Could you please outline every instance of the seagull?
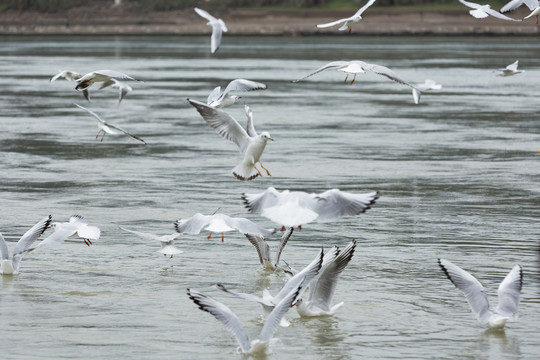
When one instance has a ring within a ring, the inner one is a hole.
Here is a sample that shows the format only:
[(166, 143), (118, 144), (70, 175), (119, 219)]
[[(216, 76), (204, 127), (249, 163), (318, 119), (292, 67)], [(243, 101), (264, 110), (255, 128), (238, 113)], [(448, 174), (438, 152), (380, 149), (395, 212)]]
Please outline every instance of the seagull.
[(109, 86), (114, 89), (118, 89), (119, 91), (119, 97), (118, 104), (120, 104), (123, 99), (127, 94), (133, 90), (130, 86), (115, 79), (111, 78), (110, 80), (103, 82), (103, 83), (99, 89), (100, 90)]
[(198, 8), (194, 8), (195, 12), (202, 17), (208, 20), (207, 26), (208, 25), (212, 27), (211, 44), (211, 54), (215, 53), (219, 49), (223, 32), (227, 32), (228, 30), (224, 22), (220, 19), (215, 18), (206, 11)]
[(137, 80), (130, 76), (123, 73), (111, 70), (99, 70), (88, 73), (76, 80), (78, 83), (75, 89), (81, 91), (88, 89), (91, 85), (97, 82), (106, 82), (114, 78), (125, 79), (142, 82), (141, 80)]
[(161, 244), (161, 249), (156, 251), (166, 256), (168, 256), (172, 259), (174, 255), (179, 254), (184, 252), (174, 246), (174, 240), (181, 234), (176, 232), (172, 234), (168, 235), (164, 235), (160, 236), (148, 233), (141, 232), (127, 229), (119, 225), (116, 225), (121, 229), (125, 231), (136, 235), (144, 239), (151, 240), (158, 240)]
[(491, 9), (489, 4), (482, 5), (475, 3), (470, 2), (463, 0), (458, 0), (463, 4), (473, 9), (468, 12), (475, 18), (485, 18), (490, 15), (497, 18), (505, 20), (514, 21), (522, 21), (520, 20), (511, 18), (500, 13), (495, 10)]
[(194, 235), (199, 233), (205, 226), (210, 233), (207, 238), (209, 240), (213, 232), (222, 233), (222, 242), (224, 242), (224, 237), (223, 233), (234, 230), (244, 233), (267, 236), (273, 234), (276, 230), (262, 228), (246, 218), (235, 218), (219, 213), (211, 215), (205, 215), (198, 213), (187, 219), (180, 219), (175, 222), (175, 228), (178, 233), (182, 233)]
[[(324, 260), (324, 251), (321, 249), (313, 261), (304, 268), (289, 279), (280, 290), (276, 296), (272, 296), (270, 292), (266, 289), (263, 290), (262, 297), (250, 294), (236, 292), (229, 290), (222, 284), (216, 284), (217, 288), (232, 295), (246, 300), (260, 303), (267, 314), (271, 312), (293, 289), (300, 289), (299, 295), (301, 295), (310, 283), (319, 273)], [(289, 322), (284, 319), (281, 322), (281, 326), (285, 327), (289, 326)]]
[(43, 233), (49, 226), (52, 219), (51, 215), (50, 215), (42, 219), (25, 233), (18, 241), (13, 252), (11, 260), (9, 258), (9, 254), (6, 241), (0, 232), (0, 253), (1, 257), (0, 264), (0, 274), (9, 275), (18, 274), (19, 272), (20, 262), (24, 254), (29, 248)]
[[(49, 80), (52, 82), (60, 78), (63, 78), (70, 81), (75, 81), (81, 78), (83, 76), (82, 75), (76, 72), (68, 70), (61, 70)], [(89, 93), (87, 89), (83, 89), (85, 90), (82, 90), (83, 95), (87, 101), (90, 101)]]
[[(304, 317), (327, 316), (334, 315), (337, 311), (344, 303), (341, 302), (333, 306), (331, 304), (339, 276), (351, 260), (355, 250), (356, 245), (356, 241), (352, 240), (341, 252), (328, 252), (323, 259), (323, 263), (318, 275), (312, 279), (309, 285), (309, 296), (305, 299), (300, 297), (296, 309), (300, 316)], [(327, 259), (327, 254), (331, 255)]]
[(243, 79), (235, 79), (230, 82), (227, 86), (223, 92), (221, 92), (221, 86), (217, 86), (210, 94), (207, 99), (207, 104), (212, 107), (217, 108), (223, 108), (232, 106), (237, 100), (241, 98), (240, 96), (232, 95), (227, 95), (232, 91), (247, 92), (249, 91), (266, 89), (267, 87), (265, 84), (249, 80)]
[(133, 139), (141, 142), (146, 145), (145, 141), (139, 137), (127, 132), (121, 128), (114, 125), (106, 122), (100, 118), (97, 114), (90, 110), (82, 106), (75, 104), (78, 107), (86, 111), (93, 116), (98, 120), (98, 132), (96, 136), (96, 140), (98, 138), (101, 132), (103, 133), (101, 139), (101, 143), (103, 140), (105, 135), (108, 134), (115, 135), (120, 134), (112, 129), (114, 129), (119, 131), (127, 135)]
[(26, 251), (32, 251), (38, 248), (54, 245), (62, 242), (73, 235), (77, 234), (78, 237), (82, 238), (87, 246), (92, 245), (92, 240), (98, 240), (100, 236), (101, 232), (99, 228), (94, 226), (89, 226), (85, 218), (79, 215), (73, 215), (69, 218), (69, 222), (55, 222), (51, 223), (50, 228), (54, 228), (54, 232), (46, 238), (35, 247)]
[(305, 77), (290, 82), (296, 83), (323, 71), (333, 69), (347, 73), (346, 82), (349, 74), (354, 74), (354, 78), (350, 84), (354, 83), (357, 74), (366, 72), (366, 70), (370, 71), (378, 75), (384, 76), (391, 80), (400, 84), (408, 86), (414, 89), (416, 87), (404, 80), (387, 67), (375, 64), (371, 64), (358, 60), (352, 61), (333, 61), (323, 66)]
[(235, 143), (244, 154), (244, 160), (232, 170), (234, 176), (241, 181), (249, 181), (254, 179), (258, 176), (263, 176), (256, 166), (258, 162), (270, 177), (271, 176), (269, 171), (261, 164), (260, 159), (265, 148), (268, 140), (274, 140), (267, 131), (257, 134), (253, 125), (253, 119), (251, 110), (248, 106), (244, 107), (248, 118), (248, 122), (247, 131), (243, 129), (235, 119), (225, 112), (198, 101), (187, 99), (190, 104), (194, 106), (206, 122), (222, 137)]
[(509, 65), (505, 68), (501, 68), (496, 70), (498, 72), (497, 76), (501, 76), (503, 77), (515, 75), (524, 72), (524, 70), (518, 70), (518, 66), (519, 60), (516, 60), (515, 62)]
[(351, 25), (358, 23), (362, 19), (361, 14), (375, 2), (375, 0), (370, 0), (352, 16), (348, 18), (341, 19), (333, 22), (322, 24), (318, 24), (316, 28), (324, 28), (331, 27), (337, 25), (344, 24), (337, 30), (343, 31), (348, 30), (348, 34), (351, 34)]
[(498, 287), (498, 291), (499, 303), (496, 309), (491, 309), (484, 289), (480, 282), (472, 275), (449, 261), (442, 259), (438, 259), (439, 265), (453, 284), (464, 293), (473, 312), (476, 316), (479, 322), (491, 328), (500, 329), (504, 328), (507, 321), (517, 318), (519, 298), (522, 286), (522, 269), (520, 265), (515, 265)]
[(533, 16), (537, 17), (536, 25), (539, 23), (540, 7), (540, 0), (512, 0), (501, 8), (501, 13), (511, 12), (524, 4), (533, 12), (527, 16), (523, 19), (527, 19)]
[(438, 90), (442, 88), (442, 85), (437, 83), (433, 80), (429, 79), (426, 79), (424, 83), (417, 84), (416, 83), (415, 88), (412, 89), (413, 99), (415, 104), (419, 104), (420, 102), (421, 93), (426, 91), (433, 90)]
[(284, 316), (295, 303), (301, 290), (302, 283), (289, 292), (274, 308), (270, 313), (266, 320), (257, 340), (250, 341), (248, 336), (240, 320), (227, 306), (204, 294), (192, 289), (187, 289), (187, 293), (190, 299), (202, 310), (211, 314), (218, 320), (223, 323), (230, 332), (234, 334), (238, 342), (243, 353), (251, 354), (265, 352), (272, 337)]
[(248, 234), (244, 234), (250, 242), (256, 249), (259, 257), (260, 263), (263, 269), (270, 270), (274, 270), (278, 267), (280, 260), (281, 254), (284, 248), (293, 232), (294, 227), (290, 227), (283, 233), (281, 239), (276, 255), (275, 261), (276, 262), (272, 263), (270, 257), (270, 249), (268, 244), (263, 236), (259, 235)]
[(272, 187), (270, 187), (262, 193), (252, 194), (245, 193), (241, 195), (247, 209), (252, 213), (261, 215), (280, 225), (287, 227), (297, 227), (301, 228), (302, 225), (315, 221), (320, 222), (325, 222), (332, 221), (344, 216), (351, 216), (358, 215), (369, 209), (372, 204), (378, 199), (379, 195), (376, 191), (362, 194), (357, 194), (341, 191), (338, 189), (332, 189), (319, 194), (285, 190), (281, 192)]

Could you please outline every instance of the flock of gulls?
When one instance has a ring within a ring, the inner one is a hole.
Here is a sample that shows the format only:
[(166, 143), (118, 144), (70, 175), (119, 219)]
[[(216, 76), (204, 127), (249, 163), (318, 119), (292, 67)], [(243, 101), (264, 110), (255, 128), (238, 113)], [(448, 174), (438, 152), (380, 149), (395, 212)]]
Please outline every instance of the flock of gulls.
[[(161, 243), (159, 253), (169, 257), (183, 253), (173, 243), (181, 234), (194, 235), (207, 230), (209, 240), (214, 233), (224, 241), (224, 233), (234, 231), (243, 234), (256, 249), (261, 267), (266, 271), (279, 271), (288, 274), (289, 278), (278, 293), (273, 297), (267, 289), (260, 295), (236, 292), (219, 283), (215, 285), (217, 289), (236, 297), (260, 303), (267, 317), (258, 339), (250, 341), (240, 319), (224, 304), (194, 289), (187, 289), (188, 297), (202, 310), (211, 314), (235, 336), (243, 353), (255, 353), (267, 350), (280, 326), (290, 326), (285, 316), (294, 305), (301, 317), (332, 316), (344, 303), (332, 304), (338, 279), (353, 257), (356, 245), (354, 240), (341, 249), (335, 246), (325, 251), (321, 249), (307, 266), (298, 271), (287, 264), (282, 266), (280, 260), (284, 249), (294, 230), (312, 222), (331, 222), (346, 216), (357, 216), (371, 208), (380, 195), (375, 191), (358, 194), (333, 189), (317, 194), (286, 190), (279, 191), (271, 187), (260, 193), (244, 193), (241, 198), (250, 213), (262, 216), (276, 224), (276, 228), (266, 229), (245, 218), (234, 218), (222, 213), (207, 215), (197, 213), (191, 217), (174, 222), (175, 233), (160, 236), (126, 228), (117, 224), (120, 229), (139, 237)], [(245, 128), (223, 109), (234, 105), (240, 97), (237, 93), (266, 89), (266, 84), (244, 79), (237, 79), (230, 82), (223, 91), (219, 85), (209, 95), (206, 102), (187, 99), (205, 121), (220, 136), (236, 144), (243, 155), (241, 162), (232, 169), (232, 173), (239, 181), (250, 181), (271, 173), (261, 162), (261, 157), (268, 141), (274, 140), (267, 131), (257, 133), (254, 126), (252, 110), (248, 105), (244, 107), (247, 120)], [(473, 312), (481, 323), (491, 328), (503, 329), (507, 321), (517, 318), (523, 273), (519, 265), (514, 266), (501, 283), (498, 290), (499, 303), (496, 308), (491, 308), (483, 287), (478, 280), (469, 273), (445, 259), (438, 259), (439, 266), (453, 284), (463, 292)], [(80, 215), (72, 215), (67, 222), (53, 222), (50, 215), (42, 219), (21, 236), (10, 257), (5, 238), (0, 233), (0, 274), (7, 275), (18, 275), (22, 256), (43, 247), (59, 244), (73, 236), (78, 236), (89, 246), (100, 237), (100, 228), (91, 225)], [(416, 85), (406, 81), (385, 66), (356, 61), (333, 61), (292, 82), (296, 83), (327, 70), (336, 70), (345, 74), (345, 82), (354, 83), (358, 74), (370, 72), (411, 88), (415, 105), (419, 103), (421, 94), (429, 90), (441, 89), (441, 85), (430, 79)], [(52, 76), (51, 82), (61, 78), (76, 82), (75, 89), (81, 92), (86, 100), (90, 101), (89, 90), (94, 83), (101, 83), (99, 90), (109, 88), (118, 90), (118, 105), (132, 89), (125, 81), (140, 81), (126, 74), (111, 70), (98, 70), (82, 75), (74, 71), (64, 70)], [(498, 12), (485, 5), (458, 0), (472, 9), (469, 14), (477, 18), (492, 16), (505, 20), (518, 21), (500, 13), (512, 11), (523, 4), (533, 11), (527, 18), (540, 15), (539, 0), (512, 0)], [(98, 132), (95, 138), (103, 141), (106, 134), (125, 135), (143, 144), (147, 144), (142, 138), (104, 120), (96, 113), (78, 104), (74, 105), (98, 120)], [(207, 20), (212, 29), (211, 53), (216, 53), (221, 43), (222, 33), (228, 31), (224, 21), (214, 17), (204, 10), (195, 8), (195, 12)], [(377, 0), (370, 0), (351, 17), (315, 26), (322, 28), (340, 26), (338, 30), (350, 33), (353, 25), (362, 19), (362, 14)], [(266, 239), (278, 231), (283, 232), (273, 260)], [(496, 71), (498, 76), (509, 76), (521, 73), (516, 62)], [(33, 245), (48, 229), (52, 229), (40, 243)]]

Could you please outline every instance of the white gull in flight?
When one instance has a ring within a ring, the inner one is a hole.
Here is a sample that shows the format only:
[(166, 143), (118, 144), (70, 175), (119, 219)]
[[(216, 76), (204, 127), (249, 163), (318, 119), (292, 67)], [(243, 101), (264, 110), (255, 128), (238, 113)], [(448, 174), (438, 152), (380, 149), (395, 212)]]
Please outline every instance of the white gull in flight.
[(54, 232), (33, 248), (27, 251), (32, 251), (36, 249), (61, 243), (65, 240), (74, 235), (77, 234), (77, 236), (83, 239), (86, 245), (91, 246), (93, 240), (98, 240), (100, 236), (101, 232), (99, 228), (95, 226), (89, 226), (85, 218), (79, 215), (72, 215), (68, 222), (54, 222), (49, 226), (54, 229)]
[(206, 11), (198, 8), (194, 8), (195, 12), (199, 15), (204, 18), (209, 22), (206, 24), (212, 27), (211, 43), (211, 54), (215, 53), (219, 48), (221, 43), (222, 35), (223, 32), (227, 32), (228, 30), (224, 22), (220, 19), (218, 19), (211, 15)]
[(144, 239), (155, 241), (159, 241), (161, 245), (161, 249), (156, 251), (166, 256), (172, 257), (177, 254), (183, 253), (183, 251), (179, 249), (174, 246), (174, 240), (181, 234), (177, 232), (172, 234), (159, 236), (154, 234), (130, 230), (119, 225), (116, 225), (122, 230), (133, 234)]
[(316, 28), (324, 28), (331, 27), (337, 25), (344, 24), (337, 30), (343, 31), (348, 30), (348, 33), (351, 34), (351, 25), (358, 23), (362, 19), (361, 14), (377, 0), (370, 0), (352, 16), (348, 18), (341, 19), (333, 22), (322, 24), (318, 24)]
[(525, 70), (518, 70), (519, 59), (515, 61), (515, 62), (509, 65), (504, 68), (497, 69), (497, 76), (505, 77), (514, 75), (525, 72), (523, 71)]
[[(83, 76), (82, 75), (74, 71), (66, 70), (61, 70), (49, 80), (52, 82), (60, 78), (63, 78), (69, 81), (75, 81), (81, 78)], [(87, 89), (83, 89), (85, 90), (82, 90), (83, 95), (87, 101), (90, 101), (89, 93)]]
[(126, 74), (119, 72), (111, 70), (98, 70), (86, 74), (78, 79), (76, 79), (77, 83), (78, 83), (75, 89), (81, 91), (88, 89), (92, 85), (97, 82), (106, 82), (112, 79), (124, 79), (142, 82), (141, 80), (138, 80)]
[(473, 9), (469, 11), (472, 16), (479, 19), (484, 18), (491, 16), (504, 20), (513, 21), (522, 21), (519, 19), (514, 19), (504, 15), (495, 10), (491, 9), (491, 6), (488, 4), (481, 5), (476, 3), (470, 2), (463, 0), (458, 0), (463, 4)]
[(227, 86), (223, 92), (221, 92), (221, 86), (217, 86), (210, 94), (207, 99), (207, 105), (217, 108), (223, 108), (232, 106), (237, 100), (242, 97), (234, 95), (229, 95), (229, 93), (233, 91), (242, 92), (247, 92), (257, 90), (262, 90), (268, 88), (265, 84), (249, 80), (243, 79), (235, 79), (230, 82)]

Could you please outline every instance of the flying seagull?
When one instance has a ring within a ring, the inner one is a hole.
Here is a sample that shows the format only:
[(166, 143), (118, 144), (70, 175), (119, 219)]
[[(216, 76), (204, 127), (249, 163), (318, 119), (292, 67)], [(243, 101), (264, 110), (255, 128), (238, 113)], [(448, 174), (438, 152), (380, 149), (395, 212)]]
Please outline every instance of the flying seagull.
[(224, 22), (220, 19), (218, 19), (211, 15), (206, 11), (198, 8), (194, 8), (195, 12), (199, 15), (204, 18), (209, 22), (206, 24), (212, 27), (211, 43), (211, 54), (215, 53), (219, 48), (221, 43), (222, 33), (228, 31), (228, 30)]
[(532, 12), (528, 16), (524, 17), (525, 20), (533, 16), (537, 17), (536, 25), (539, 23), (540, 7), (540, 0), (512, 0), (501, 8), (501, 13), (504, 13), (513, 11), (522, 5), (526, 5)]
[(504, 20), (513, 21), (522, 21), (520, 20), (511, 18), (502, 14), (495, 10), (491, 9), (490, 4), (481, 5), (476, 3), (470, 2), (463, 0), (458, 0), (463, 4), (473, 9), (468, 12), (475, 18), (485, 18), (491, 16)]
[(50, 225), (52, 218), (50, 215), (42, 219), (25, 233), (22, 236), (17, 243), (13, 252), (11, 260), (9, 257), (9, 253), (6, 242), (1, 233), (0, 234), (0, 253), (1, 257), (0, 264), (0, 274), (9, 275), (20, 273), (19, 272), (20, 263), (24, 254), (30, 247), (43, 233)]
[(105, 135), (108, 134), (115, 135), (120, 134), (116, 131), (112, 130), (113, 129), (117, 130), (121, 132), (135, 140), (141, 142), (146, 145), (145, 141), (139, 137), (127, 132), (121, 128), (114, 125), (106, 122), (100, 118), (97, 114), (90, 110), (82, 106), (75, 104), (78, 107), (84, 110), (93, 116), (98, 120), (98, 132), (96, 136), (96, 140), (102, 132), (101, 143), (103, 140)]
[(130, 230), (119, 225), (116, 225), (121, 229), (125, 231), (133, 234), (144, 239), (155, 241), (159, 241), (161, 244), (161, 249), (156, 251), (166, 256), (168, 256), (173, 259), (173, 255), (183, 253), (183, 251), (179, 249), (174, 246), (174, 240), (181, 234), (177, 232), (169, 235), (164, 235), (160, 236), (149, 233), (140, 232), (138, 231)]
[(126, 84), (115, 79), (111, 78), (110, 80), (103, 82), (103, 83), (99, 89), (100, 90), (107, 87), (110, 87), (114, 89), (118, 89), (119, 91), (119, 97), (118, 104), (120, 104), (123, 99), (127, 94), (133, 90), (132, 87)]
[(412, 89), (413, 99), (415, 104), (419, 104), (422, 92), (425, 92), (431, 90), (438, 90), (442, 88), (442, 85), (437, 83), (433, 80), (429, 79), (426, 79), (424, 83), (417, 84), (416, 83), (415, 88)]
[(242, 92), (247, 92), (257, 90), (262, 90), (268, 88), (265, 84), (249, 80), (243, 79), (235, 79), (230, 82), (227, 86), (223, 92), (221, 92), (221, 86), (217, 86), (210, 94), (207, 99), (207, 104), (212, 107), (217, 108), (223, 108), (228, 107), (234, 104), (241, 97), (234, 95), (229, 95), (229, 93), (233, 91)]
[(491, 328), (502, 329), (508, 320), (517, 319), (519, 298), (522, 286), (522, 269), (520, 265), (515, 265), (498, 287), (498, 291), (499, 305), (494, 309), (491, 308), (483, 286), (474, 276), (447, 260), (443, 259), (438, 259), (438, 263), (448, 278), (457, 288), (463, 292), (473, 312), (476, 316), (479, 322)]
[(46, 238), (35, 247), (26, 251), (32, 251), (36, 249), (61, 243), (68, 238), (76, 234), (78, 237), (82, 238), (86, 245), (88, 246), (92, 245), (92, 240), (98, 240), (102, 231), (97, 227), (88, 225), (88, 223), (85, 218), (79, 215), (72, 215), (68, 222), (54, 222), (49, 226), (54, 229), (54, 232)]
[(351, 25), (358, 23), (362, 19), (361, 14), (377, 0), (370, 0), (352, 16), (348, 18), (341, 19), (333, 22), (322, 24), (318, 24), (316, 28), (325, 28), (343, 24), (338, 30), (343, 31), (348, 30), (348, 34), (351, 34)]
[(248, 106), (244, 107), (248, 118), (247, 131), (231, 116), (225, 112), (198, 101), (187, 99), (190, 104), (194, 106), (206, 122), (221, 136), (226, 139), (235, 143), (244, 155), (244, 159), (232, 170), (233, 174), (238, 180), (245, 181), (249, 181), (254, 179), (258, 176), (263, 176), (256, 166), (258, 162), (270, 177), (269, 171), (261, 164), (260, 159), (265, 148), (268, 140), (274, 140), (267, 131), (257, 134), (254, 128), (252, 113)]
[[(58, 73), (53, 76), (50, 80), (50, 82), (54, 82), (56, 80), (60, 78), (63, 78), (69, 81), (75, 81), (81, 78), (83, 76), (82, 75), (76, 72), (68, 70), (60, 70)], [(87, 89), (83, 89), (85, 90), (82, 90), (83, 95), (87, 101), (90, 101), (89, 93)]]
[(515, 75), (524, 72), (524, 70), (518, 70), (518, 66), (519, 60), (516, 60), (515, 62), (509, 65), (504, 68), (497, 69), (497, 76), (499, 76), (503, 77)]
[(112, 79), (124, 79), (143, 82), (140, 80), (138, 80), (130, 76), (123, 73), (111, 70), (98, 70), (86, 74), (78, 79), (76, 79), (77, 83), (78, 83), (75, 89), (81, 91), (88, 89), (92, 85), (97, 82), (106, 82)]

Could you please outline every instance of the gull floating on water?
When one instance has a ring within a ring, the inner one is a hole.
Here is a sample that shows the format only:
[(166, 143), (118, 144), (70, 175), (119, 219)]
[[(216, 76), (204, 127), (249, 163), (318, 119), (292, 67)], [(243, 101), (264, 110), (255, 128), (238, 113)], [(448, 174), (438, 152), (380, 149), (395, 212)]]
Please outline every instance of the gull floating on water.
[(92, 241), (98, 240), (101, 233), (98, 227), (88, 225), (88, 223), (85, 218), (79, 215), (72, 215), (69, 220), (69, 222), (54, 222), (49, 226), (54, 229), (54, 232), (33, 248), (27, 251), (32, 251), (38, 248), (59, 244), (68, 238), (76, 234), (78, 237), (82, 238), (87, 246), (92, 245)]
[[(52, 82), (60, 78), (63, 78), (69, 81), (75, 81), (81, 78), (83, 76), (82, 75), (76, 72), (68, 70), (61, 70), (49, 80)], [(83, 95), (87, 101), (90, 101), (89, 93), (87, 89), (83, 89), (85, 90), (82, 90)]]
[(187, 289), (188, 296), (200, 309), (209, 313), (225, 325), (228, 331), (234, 334), (242, 352), (249, 354), (264, 352), (267, 348), (273, 335), (278, 328), (280, 323), (284, 316), (295, 303), (299, 295), (302, 284), (298, 286), (290, 291), (273, 309), (268, 316), (257, 340), (250, 341), (248, 336), (240, 320), (227, 306), (204, 294), (195, 290)]
[(240, 97), (235, 95), (228, 95), (231, 91), (246, 92), (265, 89), (268, 87), (265, 84), (249, 80), (243, 79), (235, 79), (229, 83), (223, 92), (221, 92), (221, 86), (217, 86), (210, 94), (207, 99), (207, 104), (212, 107), (217, 108), (223, 108), (232, 106)]
[(271, 262), (270, 255), (270, 249), (268, 244), (263, 236), (259, 235), (248, 234), (244, 234), (250, 242), (256, 249), (262, 268), (268, 270), (274, 270), (279, 266), (280, 259), (282, 252), (290, 237), (293, 232), (293, 228), (291, 227), (283, 232), (280, 242), (276, 255), (274, 263)]
[(426, 79), (424, 83), (414, 85), (416, 86), (412, 89), (413, 99), (415, 104), (419, 104), (420, 103), (421, 93), (426, 91), (433, 90), (438, 90), (442, 88), (442, 85), (437, 83), (433, 80), (429, 79)]
[(0, 234), (0, 253), (1, 257), (0, 264), (0, 274), (8, 275), (17, 274), (19, 273), (20, 262), (24, 254), (29, 248), (43, 233), (49, 226), (52, 219), (50, 215), (42, 219), (25, 233), (18, 241), (13, 252), (11, 260), (9, 257), (9, 253), (6, 242), (1, 233)]
[(248, 118), (247, 131), (231, 116), (225, 112), (198, 101), (187, 99), (190, 104), (194, 106), (206, 122), (221, 136), (226, 139), (235, 143), (244, 154), (244, 160), (232, 170), (233, 174), (238, 180), (245, 181), (250, 181), (262, 175), (256, 166), (258, 162), (270, 177), (269, 171), (261, 164), (260, 159), (265, 148), (268, 140), (274, 140), (267, 131), (257, 134), (253, 125), (253, 117), (250, 108), (246, 105), (245, 110)]
[(352, 61), (334, 61), (327, 64), (306, 76), (290, 82), (296, 83), (321, 72), (326, 70), (333, 69), (347, 73), (346, 82), (349, 74), (355, 74), (351, 84), (354, 83), (357, 74), (369, 71), (387, 78), (400, 84), (408, 86), (414, 89), (415, 86), (404, 80), (387, 67), (375, 64), (371, 64), (358, 60)]
[(447, 276), (457, 288), (463, 292), (473, 312), (476, 316), (479, 322), (491, 328), (502, 329), (508, 320), (517, 319), (519, 298), (522, 286), (522, 269), (520, 265), (515, 265), (498, 287), (498, 291), (499, 305), (494, 309), (491, 308), (483, 286), (474, 276), (449, 261), (442, 259), (438, 259), (438, 263)]
[(204, 228), (210, 232), (207, 239), (211, 238), (212, 233), (222, 233), (222, 242), (224, 242), (224, 232), (235, 230), (245, 234), (250, 234), (266, 236), (273, 234), (276, 230), (262, 228), (246, 218), (238, 218), (230, 217), (224, 214), (219, 213), (211, 215), (205, 215), (198, 213), (187, 219), (180, 219), (175, 222), (175, 228), (178, 233), (182, 233), (194, 235), (199, 233)]
[(501, 13), (504, 13), (513, 11), (519, 7), (525, 4), (532, 12), (528, 16), (524, 17), (525, 20), (533, 16), (537, 17), (536, 25), (539, 23), (540, 7), (540, 0), (512, 0), (501, 8)]
[(98, 132), (96, 136), (96, 140), (102, 132), (101, 143), (103, 140), (105, 135), (108, 134), (114, 135), (118, 135), (119, 133), (111, 129), (117, 130), (134, 139), (145, 144), (147, 143), (139, 137), (127, 132), (121, 128), (114, 125), (106, 122), (100, 118), (97, 114), (90, 110), (82, 106), (75, 104), (78, 107), (84, 110), (93, 116), (98, 120)]
[(473, 9), (468, 12), (475, 18), (485, 18), (489, 16), (492, 16), (500, 19), (512, 21), (522, 21), (519, 19), (514, 19), (504, 15), (495, 10), (491, 9), (490, 4), (481, 5), (476, 3), (470, 2), (463, 0), (458, 0), (463, 4)]
[(154, 234), (146, 233), (127, 229), (119, 225), (116, 225), (121, 229), (127, 232), (129, 232), (144, 239), (155, 241), (159, 241), (161, 244), (161, 249), (156, 251), (166, 256), (168, 256), (173, 259), (173, 255), (183, 253), (183, 251), (179, 249), (174, 246), (174, 240), (181, 234), (177, 232), (172, 234), (159, 236)]
[(109, 80), (104, 82), (103, 83), (99, 89), (100, 90), (107, 87), (110, 87), (114, 89), (118, 89), (119, 91), (119, 97), (118, 104), (120, 104), (123, 99), (127, 94), (133, 90), (130, 86), (115, 79), (110, 78), (112, 79)]
[(371, 205), (375, 203), (379, 196), (375, 191), (362, 194), (357, 194), (341, 191), (337, 189), (332, 189), (319, 194), (285, 190), (281, 192), (271, 187), (261, 193), (243, 193), (242, 198), (245, 205), (251, 213), (262, 215), (274, 222), (285, 227), (300, 227), (305, 224), (315, 221), (322, 222), (332, 221), (344, 216), (351, 216), (358, 215), (370, 209)]
[(361, 14), (375, 2), (375, 0), (370, 0), (352, 16), (348, 18), (341, 19), (333, 22), (322, 24), (318, 24), (316, 28), (324, 28), (331, 27), (337, 25), (344, 24), (337, 30), (343, 31), (348, 30), (348, 33), (351, 34), (351, 25), (358, 23), (362, 19)]
[[(309, 284), (319, 273), (324, 260), (324, 251), (321, 249), (313, 261), (308, 264), (305, 268), (298, 272), (287, 281), (276, 296), (272, 296), (268, 290), (264, 289), (261, 297), (252, 294), (236, 292), (229, 290), (222, 284), (215, 284), (219, 289), (232, 295), (246, 300), (256, 302), (261, 304), (266, 314), (270, 313), (274, 308), (278, 304), (294, 289), (299, 289), (299, 295), (303, 295), (302, 294)], [(288, 320), (282, 319), (281, 326), (287, 327), (289, 324)]]
[(356, 241), (352, 240), (342, 251), (329, 252), (324, 256), (322, 265), (318, 275), (312, 279), (309, 285), (309, 295), (305, 298), (300, 298), (296, 308), (299, 315), (304, 317), (327, 316), (334, 315), (337, 311), (344, 303), (342, 302), (332, 306), (332, 301), (337, 283), (339, 277), (352, 258), (356, 247)]
[(88, 73), (76, 80), (78, 83), (75, 89), (81, 91), (85, 90), (93, 84), (97, 82), (107, 82), (114, 78), (115, 79), (125, 79), (142, 82), (141, 80), (137, 80), (130, 76), (123, 73), (111, 70), (99, 70)]
[(211, 43), (211, 54), (215, 53), (219, 48), (221, 43), (222, 35), (223, 32), (227, 32), (228, 30), (224, 22), (220, 19), (218, 19), (211, 15), (206, 11), (198, 8), (194, 8), (195, 12), (199, 15), (204, 18), (209, 22), (206, 24), (212, 27)]
[(504, 68), (497, 69), (497, 76), (499, 76), (503, 77), (515, 75), (524, 72), (524, 70), (518, 70), (518, 66), (519, 60), (516, 60), (515, 62), (509, 65)]

